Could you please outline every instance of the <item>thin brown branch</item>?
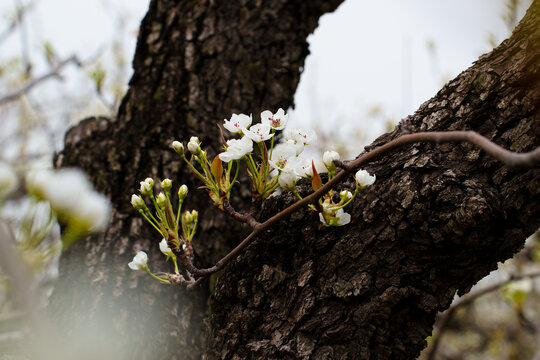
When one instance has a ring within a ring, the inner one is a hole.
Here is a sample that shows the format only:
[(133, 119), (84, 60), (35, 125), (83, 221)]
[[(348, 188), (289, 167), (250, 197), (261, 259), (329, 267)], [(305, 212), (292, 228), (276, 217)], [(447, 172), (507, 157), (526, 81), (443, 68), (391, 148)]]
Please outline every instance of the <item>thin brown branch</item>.
[[(198, 269), (198, 273), (207, 276), (221, 269), (255, 239), (258, 234), (306, 205), (316, 203), (321, 197), (340, 183), (348, 176), (362, 166), (393, 150), (409, 144), (420, 142), (432, 142), (436, 143), (453, 142), (470, 142), (498, 160), (511, 167), (532, 167), (540, 165), (540, 147), (530, 152), (524, 153), (516, 153), (505, 149), (473, 131), (451, 131), (449, 132), (423, 132), (403, 135), (367, 153), (348, 163), (346, 167), (318, 190), (293, 204), (287, 208), (263, 222), (255, 226), (251, 234), (249, 235), (227, 255), (217, 262), (215, 266), (205, 269)], [(199, 278), (191, 287), (201, 282)]]
[(73, 63), (80, 67), (83, 65), (74, 54), (60, 62), (47, 73), (41, 76), (36, 78), (29, 81), (18, 89), (10, 93), (0, 96), (0, 105), (17, 99), (28, 92), (37, 85), (48, 79), (52, 77), (58, 76), (58, 72), (65, 66), (70, 63)]
[(431, 346), (427, 355), (427, 360), (434, 360), (440, 343), (440, 339), (447, 329), (454, 316), (457, 309), (467, 306), (474, 302), (477, 299), (489, 293), (496, 291), (512, 281), (518, 281), (527, 278), (532, 279), (540, 276), (540, 272), (535, 273), (518, 275), (512, 274), (507, 280), (494, 284), (467, 296), (459, 299), (452, 304), (446, 311), (440, 321), (437, 332), (433, 336)]
[(252, 227), (253, 228), (254, 228), (261, 223), (256, 221), (254, 217), (250, 214), (245, 213), (241, 213), (235, 210), (230, 204), (229, 200), (226, 198), (224, 198), (223, 203), (223, 211), (228, 215), (239, 222), (246, 223)]

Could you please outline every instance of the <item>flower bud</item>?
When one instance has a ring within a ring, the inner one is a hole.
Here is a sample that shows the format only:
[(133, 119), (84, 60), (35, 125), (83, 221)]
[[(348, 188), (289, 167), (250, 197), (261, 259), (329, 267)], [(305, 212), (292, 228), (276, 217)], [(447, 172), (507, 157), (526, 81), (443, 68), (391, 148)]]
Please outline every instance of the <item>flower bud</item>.
[(145, 270), (147, 266), (148, 258), (147, 254), (143, 251), (139, 251), (135, 256), (132, 261), (132, 262), (128, 263), (128, 265), (131, 269), (135, 271), (140, 270)]
[(188, 192), (188, 188), (185, 184), (181, 186), (178, 191), (179, 200), (184, 200), (186, 197)]
[(160, 251), (165, 255), (173, 257), (173, 253), (166, 240), (166, 239), (163, 238), (161, 242), (159, 243)]
[(178, 141), (173, 141), (173, 142), (171, 146), (179, 155), (183, 155), (184, 153), (184, 147), (182, 143)]
[(172, 181), (169, 179), (167, 178), (160, 182), (160, 184), (162, 189), (166, 191), (169, 191), (171, 189), (172, 185)]
[(152, 178), (148, 177), (143, 181), (147, 183), (152, 187), (154, 186), (154, 180)]
[(334, 151), (325, 151), (323, 155), (323, 162), (330, 171), (331, 168), (335, 169), (335, 166), (333, 162), (336, 160), (339, 160), (340, 156), (338, 152)]
[(352, 198), (353, 194), (350, 191), (346, 190), (342, 190), (340, 193), (340, 197), (342, 202), (345, 202)]
[(192, 214), (188, 211), (187, 210), (184, 214), (184, 220), (187, 225), (191, 224), (193, 222), (193, 218)]
[(160, 192), (157, 197), (156, 200), (157, 204), (162, 208), (164, 207), (167, 199), (166, 198), (165, 194), (162, 192)]
[(137, 210), (142, 209), (145, 207), (145, 203), (141, 196), (134, 194), (133, 194), (131, 198), (131, 203), (133, 207)]
[(142, 181), (141, 183), (140, 181), (140, 191), (142, 195), (149, 195), (152, 193), (153, 189), (153, 185), (151, 185), (147, 182), (146, 181)]
[(356, 181), (361, 187), (365, 187), (371, 185), (375, 182), (376, 178), (376, 176), (375, 175), (371, 175), (365, 170), (360, 170), (356, 173), (355, 177)]
[(192, 136), (194, 137), (191, 137), (189, 142), (187, 146), (189, 151), (194, 155), (199, 155), (201, 152), (200, 142), (198, 138), (199, 137)]
[(198, 220), (198, 211), (194, 210), (193, 209), (191, 213), (192, 219), (192, 221), (195, 222)]

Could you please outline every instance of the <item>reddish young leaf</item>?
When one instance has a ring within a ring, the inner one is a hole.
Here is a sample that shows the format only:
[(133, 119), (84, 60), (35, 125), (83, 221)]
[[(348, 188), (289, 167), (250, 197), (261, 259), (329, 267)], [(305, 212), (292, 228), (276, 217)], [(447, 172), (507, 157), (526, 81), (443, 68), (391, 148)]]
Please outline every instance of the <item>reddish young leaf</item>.
[(218, 185), (220, 184), (223, 171), (222, 162), (218, 155), (216, 156), (213, 161), (211, 165), (211, 171)]
[(322, 180), (320, 176), (316, 170), (315, 166), (313, 161), (312, 160), (313, 178), (312, 183), (312, 187), (316, 192), (322, 185)]

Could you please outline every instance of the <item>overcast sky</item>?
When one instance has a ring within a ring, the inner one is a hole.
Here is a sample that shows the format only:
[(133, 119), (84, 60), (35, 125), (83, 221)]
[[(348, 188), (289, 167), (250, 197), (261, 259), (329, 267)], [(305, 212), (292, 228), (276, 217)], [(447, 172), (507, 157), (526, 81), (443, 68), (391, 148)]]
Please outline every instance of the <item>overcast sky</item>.
[[(492, 33), (498, 43), (507, 37), (508, 32), (500, 15), (504, 9), (504, 0), (381, 0), (375, 1), (347, 0), (334, 13), (323, 16), (319, 27), (309, 39), (311, 54), (306, 61), (305, 68), (295, 99), (296, 108), (291, 114), (292, 124), (316, 126), (325, 131), (334, 131), (346, 138), (352, 136), (363, 137), (366, 142), (385, 129), (386, 120), (396, 121), (413, 112), (422, 103), (434, 95), (445, 82), (469, 67), (478, 56), (490, 50), (488, 35)], [(53, 44), (60, 58), (76, 53), (82, 57), (91, 56), (110, 45), (112, 37), (120, 38), (128, 64), (133, 55), (138, 26), (147, 9), (149, 0), (38, 0), (28, 19), (27, 28), (30, 52), (39, 52), (46, 40)], [(20, 39), (16, 36), (0, 48), (0, 57), (4, 58), (11, 53), (20, 52)], [(3, 1), (0, 5), (0, 12), (12, 11), (16, 1)], [(35, 74), (39, 73), (40, 67), (37, 63)]]

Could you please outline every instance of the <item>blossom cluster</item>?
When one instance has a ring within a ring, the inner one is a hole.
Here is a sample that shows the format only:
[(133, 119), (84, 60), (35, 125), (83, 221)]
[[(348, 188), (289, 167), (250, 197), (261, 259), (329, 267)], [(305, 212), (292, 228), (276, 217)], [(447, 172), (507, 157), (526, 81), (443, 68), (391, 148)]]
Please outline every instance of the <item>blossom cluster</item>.
[[(225, 119), (222, 127), (234, 136), (227, 140), (223, 138), (223, 151), (211, 159), (199, 138), (193, 135), (186, 145), (179, 141), (174, 141), (171, 146), (201, 182), (215, 206), (219, 209), (238, 219), (246, 219), (242, 215), (231, 209), (229, 202), (230, 194), (238, 176), (241, 162), (245, 163), (252, 184), (253, 204), (259, 204), (280, 188), (285, 191), (292, 191), (298, 198), (303, 199), (297, 190), (297, 183), (301, 178), (310, 179), (315, 192), (324, 185), (320, 173), (328, 173), (328, 182), (334, 177), (339, 166), (344, 167), (339, 154), (335, 151), (327, 151), (319, 158), (305, 156), (305, 147), (314, 143), (318, 139), (314, 131), (298, 128), (287, 128), (288, 116), (282, 108), (275, 113), (265, 110), (260, 115), (260, 123), (253, 124), (253, 115), (233, 114), (230, 119)], [(153, 192), (154, 181), (150, 178), (141, 182), (140, 191), (141, 195), (150, 197), (156, 210), (155, 217), (140, 195), (133, 195), (131, 203), (160, 234), (163, 239), (160, 245), (160, 250), (175, 262), (175, 274), (153, 275), (148, 268), (146, 254), (139, 252), (128, 266), (134, 270), (145, 270), (165, 284), (181, 277), (177, 264), (176, 255), (191, 251), (191, 242), (196, 224), (196, 216), (189, 212), (183, 213), (181, 227), (179, 220), (182, 202), (188, 192), (184, 184), (178, 191), (179, 203), (176, 219), (171, 205), (170, 190), (173, 183), (168, 178), (161, 182), (162, 192), (155, 196)], [(374, 183), (375, 177), (364, 170), (360, 170), (355, 174), (356, 184), (354, 192), (345, 189), (339, 192), (339, 201), (334, 190), (330, 190), (319, 199), (319, 203), (307, 205), (313, 210), (319, 212), (319, 218), (324, 226), (343, 226), (351, 221), (351, 215), (342, 210), (356, 197), (360, 190)], [(281, 141), (276, 141), (277, 131), (282, 131)], [(182, 274), (189, 276), (190, 269), (182, 269)], [(190, 267), (189, 261), (184, 261), (184, 265)]]
[[(153, 194), (156, 183), (153, 178), (148, 178), (140, 182), (139, 195), (132, 193), (131, 200), (131, 205), (158, 231), (162, 238), (159, 244), (160, 251), (173, 261), (175, 270), (174, 276), (181, 277), (176, 254), (183, 254), (192, 259), (192, 251), (191, 242), (195, 235), (198, 219), (198, 212), (195, 210), (182, 212), (182, 205), (188, 193), (188, 189), (185, 184), (180, 186), (177, 191), (178, 201), (176, 212), (172, 204), (171, 194), (172, 184), (172, 180), (167, 178), (159, 182), (161, 190), (157, 195)], [(139, 251), (132, 261), (127, 265), (133, 270), (145, 270), (152, 276), (161, 282), (166, 284), (170, 284), (170, 274), (163, 273), (153, 274), (147, 266), (148, 258), (145, 252)], [(154, 207), (154, 212), (149, 208), (144, 198), (148, 198)]]

